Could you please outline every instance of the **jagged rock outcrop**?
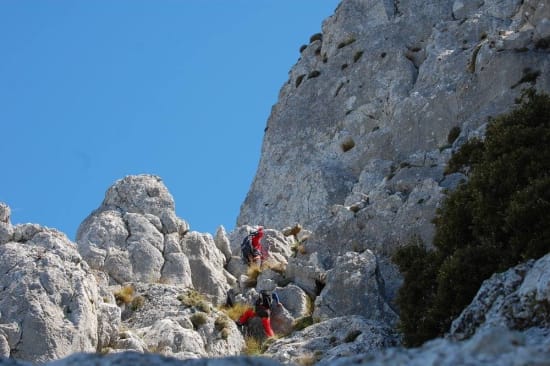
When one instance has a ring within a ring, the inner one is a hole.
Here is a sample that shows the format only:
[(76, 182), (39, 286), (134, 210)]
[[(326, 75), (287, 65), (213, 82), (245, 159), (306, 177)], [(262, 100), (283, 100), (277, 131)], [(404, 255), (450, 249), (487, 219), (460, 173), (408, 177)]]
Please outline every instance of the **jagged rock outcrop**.
[(111, 308), (103, 305), (95, 278), (87, 264), (80, 256), (75, 245), (61, 232), (34, 224), (27, 224), (12, 226), (9, 219), (9, 207), (3, 204), (0, 207), (0, 223), (3, 232), (0, 244), (0, 323), (0, 356), (35, 362), (43, 362), (61, 358), (77, 352), (95, 352), (99, 344), (106, 342), (111, 333), (106, 323)]
[[(548, 333), (538, 335), (538, 340), (535, 344), (527, 340), (524, 334), (504, 328), (497, 327), (486, 329), (477, 333), (472, 338), (462, 342), (458, 342), (445, 339), (439, 339), (428, 342), (421, 347), (413, 349), (390, 348), (374, 354), (366, 354), (334, 360), (330, 365), (341, 366), (347, 365), (374, 366), (392, 365), (401, 366), (414, 366), (437, 365), (445, 366), (460, 365), (501, 365), (505, 366), (520, 365), (547, 365), (550, 358), (550, 352), (548, 348)], [(323, 362), (318, 365), (327, 365)]]
[(340, 357), (355, 355), (359, 353), (367, 353), (379, 351), (385, 348), (395, 346), (399, 343), (397, 335), (393, 329), (370, 321), (360, 316), (350, 316), (332, 319), (311, 326), (284, 339), (279, 339), (269, 346), (265, 354), (285, 364), (311, 364), (321, 361), (329, 364)]
[(175, 205), (172, 197), (160, 178), (152, 175), (125, 176), (106, 191), (104, 202), (79, 227), (76, 238), (81, 254), (93, 269), (107, 273), (111, 284), (136, 281), (149, 283), (153, 282), (174, 283), (195, 287), (202, 292), (211, 296), (215, 304), (223, 301), (229, 285), (224, 267), (227, 260), (226, 255), (221, 251), (211, 235), (189, 231), (189, 225), (175, 215)]
[(192, 359), (206, 357), (216, 357), (236, 355), (240, 354), (244, 344), (244, 339), (232, 320), (218, 310), (202, 295), (194, 290), (182, 285), (131, 283), (127, 283), (123, 287), (115, 286), (111, 289), (113, 293), (126, 293), (124, 301), (119, 303), (123, 310), (119, 337), (104, 348), (103, 352), (117, 352), (131, 350), (139, 352), (151, 352), (182, 359)]
[(481, 329), (496, 327), (505, 327), (509, 329), (521, 331), (532, 328), (545, 328), (547, 333), (550, 334), (550, 253), (537, 261), (531, 260), (519, 265), (505, 272), (495, 274), (489, 279), (484, 282), (472, 302), (451, 325), (450, 337), (454, 339), (469, 339), (473, 334)]
[(335, 267), (327, 272), (326, 285), (316, 299), (313, 317), (324, 320), (349, 315), (361, 315), (368, 319), (375, 320), (385, 324), (390, 327), (397, 325), (398, 315), (391, 307), (384, 296), (384, 283), (378, 268), (376, 256), (368, 250), (362, 253), (349, 252), (338, 258)]
[(431, 341), (416, 349), (390, 348), (374, 354), (371, 350), (360, 351), (361, 355), (321, 361), (319, 365), (393, 365), (479, 365), (483, 364), (502, 365), (517, 365), (548, 364), (550, 357), (550, 254), (536, 261), (531, 260), (502, 273), (495, 274), (483, 284), (472, 302), (453, 323), (449, 334), (444, 338)]

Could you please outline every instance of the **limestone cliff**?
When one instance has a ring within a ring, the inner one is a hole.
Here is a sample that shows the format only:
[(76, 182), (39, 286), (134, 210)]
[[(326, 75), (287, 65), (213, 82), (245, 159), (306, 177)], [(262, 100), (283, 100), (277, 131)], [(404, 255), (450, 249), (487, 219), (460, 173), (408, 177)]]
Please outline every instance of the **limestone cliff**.
[[(452, 153), (471, 137), (482, 136), (488, 119), (509, 111), (525, 87), (550, 92), (550, 6), (548, 0), (450, 0), (436, 1), (414, 0), (343, 0), (333, 15), (323, 22), (322, 33), (313, 35), (291, 71), (268, 120), (258, 169), (237, 221), (239, 225), (258, 224), (280, 229), (297, 224), (312, 232), (301, 255), (289, 261), (290, 276), (305, 288), (316, 281), (325, 284), (326, 273), (337, 265), (339, 257), (349, 252), (373, 251), (377, 258), (380, 295), (392, 307), (392, 300), (401, 283), (399, 273), (388, 258), (399, 248), (415, 237), (430, 245), (434, 233), (433, 218), (448, 189), (453, 189), (467, 177), (459, 174), (444, 175), (444, 168)], [(308, 278), (304, 280), (304, 268), (310, 268)]]
[(292, 69), (267, 122), (260, 163), (256, 175), (241, 209), (238, 224), (260, 224), (279, 229), (298, 223), (313, 231), (321, 227), (331, 227), (332, 234), (325, 241), (341, 241), (351, 237), (378, 247), (400, 243), (417, 233), (428, 243), (431, 238), (430, 218), (441, 197), (441, 189), (452, 187), (460, 178), (443, 176), (443, 167), (454, 149), (486, 123), (488, 118), (508, 111), (523, 88), (530, 87), (550, 91), (549, 22), (550, 5), (544, 0), (437, 0), (343, 0), (333, 15), (324, 21), (321, 34), (313, 35)]

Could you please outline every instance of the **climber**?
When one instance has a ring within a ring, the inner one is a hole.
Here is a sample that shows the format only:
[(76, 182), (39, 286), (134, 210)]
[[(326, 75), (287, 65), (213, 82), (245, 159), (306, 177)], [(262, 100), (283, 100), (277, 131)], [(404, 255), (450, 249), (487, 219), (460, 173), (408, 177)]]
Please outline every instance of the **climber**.
[(245, 263), (249, 265), (254, 264), (261, 265), (268, 255), (268, 250), (264, 248), (261, 242), (264, 233), (263, 231), (263, 227), (259, 226), (257, 230), (252, 232), (245, 237), (241, 245), (241, 255)]
[(239, 327), (244, 326), (248, 323), (249, 320), (257, 316), (261, 319), (262, 324), (266, 337), (272, 337), (275, 335), (272, 329), (270, 317), (272, 308), (275, 306), (280, 306), (279, 298), (276, 293), (270, 294), (262, 290), (260, 293), (258, 298), (255, 303), (254, 309), (250, 308), (246, 310), (236, 322)]

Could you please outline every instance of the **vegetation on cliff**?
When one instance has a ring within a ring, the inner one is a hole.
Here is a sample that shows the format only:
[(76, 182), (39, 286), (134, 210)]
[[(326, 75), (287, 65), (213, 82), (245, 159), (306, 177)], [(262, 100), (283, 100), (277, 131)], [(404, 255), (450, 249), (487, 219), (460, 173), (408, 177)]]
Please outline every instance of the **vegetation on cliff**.
[(404, 276), (404, 283), (396, 299), (400, 309), (400, 325), (406, 346), (417, 346), (448, 331), (451, 323), (471, 301), (483, 281), (496, 272), (503, 271), (529, 258), (539, 258), (550, 251), (550, 152), (550, 96), (529, 90), (523, 94), (520, 105), (510, 113), (491, 120), (488, 124), (485, 140), (474, 139), (464, 144), (449, 162), (447, 173), (459, 171), (468, 174), (468, 181), (449, 194), (435, 218), (436, 232), (434, 239), (434, 250), (429, 250), (418, 240), (396, 252), (394, 259)]

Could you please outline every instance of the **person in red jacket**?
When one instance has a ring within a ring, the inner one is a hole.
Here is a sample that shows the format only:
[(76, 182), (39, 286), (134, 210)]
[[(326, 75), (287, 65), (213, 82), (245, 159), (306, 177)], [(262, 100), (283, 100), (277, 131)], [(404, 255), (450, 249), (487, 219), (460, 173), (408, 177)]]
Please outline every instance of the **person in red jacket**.
[(236, 322), (238, 326), (246, 325), (247, 322), (252, 318), (257, 316), (260, 318), (266, 337), (272, 337), (275, 335), (272, 329), (271, 325), (270, 314), (271, 312), (270, 305), (265, 303), (264, 299), (264, 294), (260, 294), (260, 296), (256, 302), (254, 309), (250, 308), (246, 310)]
[(256, 263), (260, 267), (262, 263), (265, 259), (265, 255), (261, 242), (261, 238), (262, 239), (264, 234), (263, 227), (260, 226), (256, 232), (252, 237), (251, 241), (252, 247), (252, 254), (250, 259), (249, 257), (249, 263)]

